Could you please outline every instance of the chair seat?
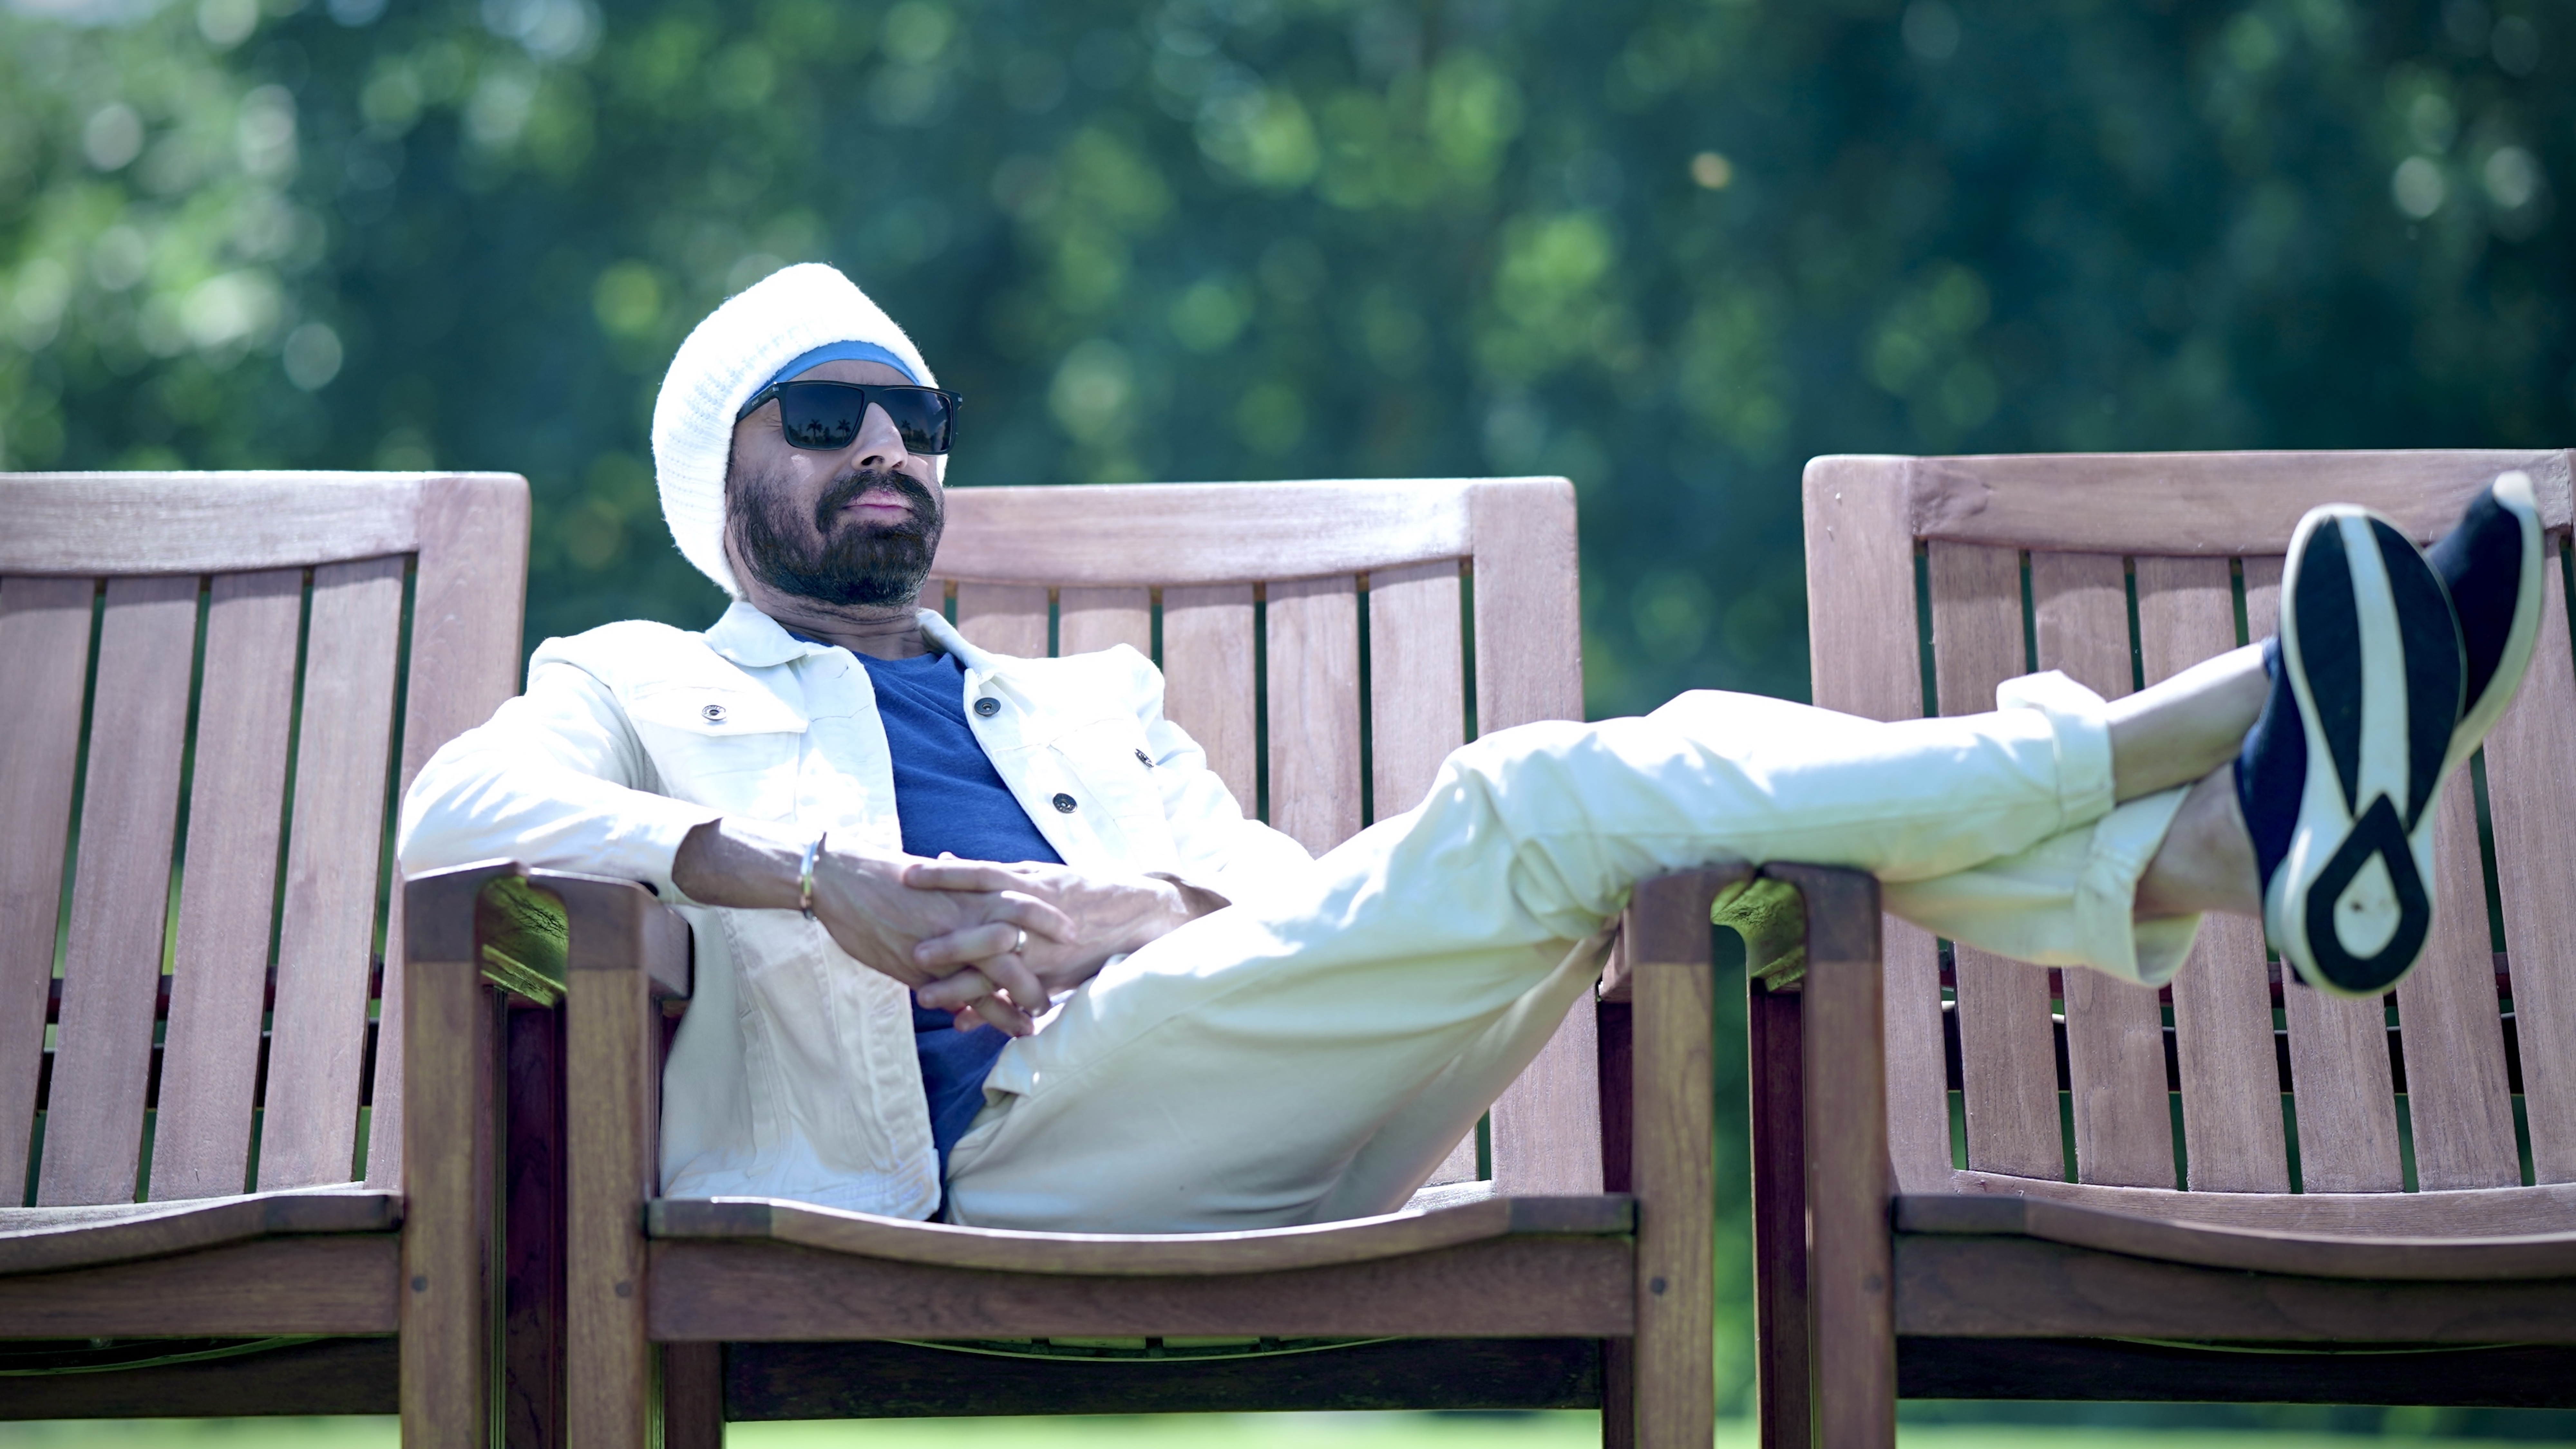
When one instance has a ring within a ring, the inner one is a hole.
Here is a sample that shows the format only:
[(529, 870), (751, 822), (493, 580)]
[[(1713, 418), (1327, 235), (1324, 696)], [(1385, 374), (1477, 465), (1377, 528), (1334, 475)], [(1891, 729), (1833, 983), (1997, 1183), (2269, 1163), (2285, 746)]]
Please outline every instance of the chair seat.
[(400, 1194), (352, 1189), (278, 1191), (181, 1201), (33, 1208), (0, 1208), (0, 1277), (48, 1272), (148, 1259), (275, 1236), (390, 1232), (400, 1226), (404, 1206)]
[(1258, 1273), (1369, 1262), (1510, 1237), (1616, 1237), (1635, 1231), (1635, 1201), (1628, 1195), (1479, 1197), (1442, 1206), (1411, 1206), (1390, 1214), (1318, 1225), (1218, 1233), (1125, 1235), (1029, 1232), (925, 1223), (766, 1198), (654, 1199), (646, 1209), (646, 1236), (659, 1241), (768, 1241), (854, 1256), (940, 1267), (1056, 1275), (1156, 1277)]
[[(2175, 1220), (2032, 1197), (1934, 1194), (1898, 1196), (1893, 1212), (1897, 1232), (1930, 1236), (2018, 1236), (2176, 1264), (2318, 1278), (2464, 1282), (2576, 1277), (2576, 1231), (2473, 1237), (2326, 1234)], [(2207, 1198), (2218, 1194), (2173, 1194)]]

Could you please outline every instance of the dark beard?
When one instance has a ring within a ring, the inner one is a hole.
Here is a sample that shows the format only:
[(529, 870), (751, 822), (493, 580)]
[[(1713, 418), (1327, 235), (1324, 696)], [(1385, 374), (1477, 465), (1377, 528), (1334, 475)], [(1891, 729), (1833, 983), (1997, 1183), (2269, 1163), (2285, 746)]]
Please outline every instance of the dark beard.
[[(741, 555), (758, 581), (784, 594), (836, 605), (890, 605), (912, 602), (928, 576), (945, 521), (938, 500), (924, 484), (901, 472), (869, 470), (842, 475), (823, 491), (811, 518), (820, 545), (809, 545), (794, 506), (770, 474), (747, 478), (729, 501), (729, 520)], [(840, 516), (850, 502), (877, 487), (899, 493), (912, 507), (911, 519), (898, 525), (868, 525)]]

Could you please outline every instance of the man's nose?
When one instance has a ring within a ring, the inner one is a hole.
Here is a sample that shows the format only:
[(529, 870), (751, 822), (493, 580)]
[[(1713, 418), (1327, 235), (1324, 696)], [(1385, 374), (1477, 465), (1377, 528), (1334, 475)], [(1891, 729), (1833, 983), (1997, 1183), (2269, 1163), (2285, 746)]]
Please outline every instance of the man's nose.
[(859, 434), (852, 444), (850, 466), (857, 469), (893, 470), (905, 461), (907, 452), (899, 433), (886, 410), (881, 405), (870, 403)]

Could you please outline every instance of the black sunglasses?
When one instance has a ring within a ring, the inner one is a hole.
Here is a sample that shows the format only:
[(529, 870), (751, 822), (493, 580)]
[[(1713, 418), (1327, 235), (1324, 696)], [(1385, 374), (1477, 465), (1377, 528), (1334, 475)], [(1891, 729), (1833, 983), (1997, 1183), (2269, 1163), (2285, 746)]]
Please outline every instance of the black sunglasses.
[(859, 435), (871, 404), (884, 408), (910, 454), (935, 455), (949, 452), (962, 396), (916, 385), (860, 384), (819, 380), (793, 380), (771, 384), (755, 394), (736, 416), (738, 421), (774, 398), (780, 405), (784, 440), (798, 449), (834, 451), (847, 447)]

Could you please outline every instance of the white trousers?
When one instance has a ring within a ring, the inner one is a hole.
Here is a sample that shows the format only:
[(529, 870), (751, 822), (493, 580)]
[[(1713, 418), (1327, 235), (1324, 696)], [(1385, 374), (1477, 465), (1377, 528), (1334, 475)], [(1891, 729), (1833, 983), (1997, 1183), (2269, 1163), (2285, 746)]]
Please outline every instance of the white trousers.
[(1111, 965), (1000, 1056), (986, 1084), (987, 1105), (951, 1156), (949, 1219), (985, 1227), (1122, 1232), (1220, 1231), (1336, 1220), (1398, 1208), (1540, 1049), (1601, 968), (1604, 936), (1638, 879), (1713, 863), (1791, 861), (1864, 869), (1883, 881), (1886, 908), (1939, 934), (2028, 962), (2092, 967), (2135, 982), (2166, 980), (2187, 955), (2196, 919), (2134, 924), (2134, 889), (2183, 799), (2180, 789), (2115, 807), (2102, 700), (2053, 672), (2006, 683), (1993, 714), (1884, 724), (1754, 695), (1693, 692), (1640, 719), (1530, 725), (1496, 733), (1454, 753), (1416, 809), (1378, 823), (1322, 857), (1312, 882), (1277, 899), (1209, 914)]

